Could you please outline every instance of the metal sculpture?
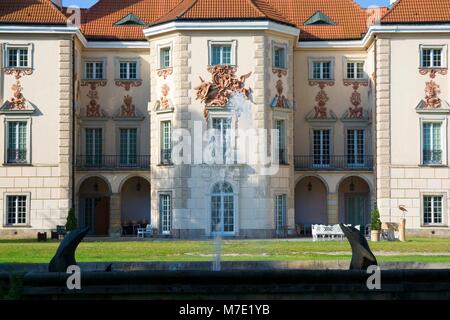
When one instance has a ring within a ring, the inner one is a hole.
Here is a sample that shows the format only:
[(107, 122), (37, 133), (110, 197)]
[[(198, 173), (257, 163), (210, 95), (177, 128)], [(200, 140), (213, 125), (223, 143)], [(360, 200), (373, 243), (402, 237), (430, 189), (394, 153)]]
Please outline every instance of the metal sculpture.
[(367, 270), (368, 267), (372, 265), (378, 265), (376, 258), (370, 249), (366, 239), (364, 235), (357, 229), (351, 226), (348, 227), (340, 223), (340, 227), (348, 240), (351, 246), (352, 250), (352, 258), (350, 266), (350, 270)]
[(66, 272), (69, 266), (77, 264), (75, 258), (75, 252), (77, 247), (81, 241), (86, 235), (90, 229), (89, 227), (86, 227), (82, 229), (77, 229), (72, 231), (64, 238), (60, 244), (56, 253), (50, 262), (48, 268), (49, 272)]

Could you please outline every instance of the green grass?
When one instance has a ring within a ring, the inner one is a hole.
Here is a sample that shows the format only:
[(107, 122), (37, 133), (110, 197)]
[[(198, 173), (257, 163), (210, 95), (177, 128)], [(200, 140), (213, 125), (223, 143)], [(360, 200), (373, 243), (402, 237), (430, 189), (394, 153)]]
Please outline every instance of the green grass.
[[(171, 241), (134, 241), (112, 242), (82, 242), (77, 251), (77, 262), (130, 261), (211, 261), (214, 250), (214, 241), (188, 241), (175, 240)], [(351, 252), (350, 247), (347, 241), (330, 241), (310, 242), (290, 240), (225, 240), (222, 247), (223, 260), (230, 261), (297, 260), (350, 260)], [(372, 242), (368, 243), (380, 261), (450, 262), (450, 239), (442, 238), (411, 238), (406, 242), (389, 242), (385, 241), (377, 243)], [(33, 240), (0, 240), (0, 263), (48, 263), (56, 251), (59, 243), (53, 242), (38, 243)]]

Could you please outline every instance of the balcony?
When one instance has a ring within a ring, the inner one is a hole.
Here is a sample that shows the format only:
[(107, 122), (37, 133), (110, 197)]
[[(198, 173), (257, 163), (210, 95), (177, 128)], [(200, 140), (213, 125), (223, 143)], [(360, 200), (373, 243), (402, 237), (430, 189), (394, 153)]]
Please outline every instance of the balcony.
[(322, 171), (373, 171), (373, 156), (348, 156), (344, 155), (322, 156), (294, 156), (294, 162), (295, 170), (300, 171), (309, 171), (313, 170)]
[(76, 169), (82, 171), (102, 171), (100, 170), (109, 171), (113, 170), (122, 171), (150, 170), (150, 155), (127, 156), (115, 155), (108, 155), (90, 156), (82, 155), (76, 157)]

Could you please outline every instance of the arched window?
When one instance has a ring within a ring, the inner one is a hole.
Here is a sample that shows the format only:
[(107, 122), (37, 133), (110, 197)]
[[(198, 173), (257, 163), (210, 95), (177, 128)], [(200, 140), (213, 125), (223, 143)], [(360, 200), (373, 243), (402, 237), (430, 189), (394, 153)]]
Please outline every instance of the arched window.
[(211, 202), (211, 233), (223, 233), (221, 234), (233, 233), (235, 230), (234, 203), (234, 195), (232, 186), (228, 183), (224, 182), (215, 184), (212, 189)]

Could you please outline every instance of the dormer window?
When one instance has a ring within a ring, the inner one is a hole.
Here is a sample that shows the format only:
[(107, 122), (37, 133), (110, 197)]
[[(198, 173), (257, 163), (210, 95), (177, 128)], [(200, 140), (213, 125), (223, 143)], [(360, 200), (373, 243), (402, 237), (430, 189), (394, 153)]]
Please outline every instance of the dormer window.
[(117, 26), (126, 25), (144, 25), (145, 23), (137, 16), (132, 13), (130, 13), (115, 23), (113, 24)]
[(304, 22), (304, 25), (335, 25), (335, 24), (327, 15), (320, 11), (318, 11), (315, 13), (308, 19)]

